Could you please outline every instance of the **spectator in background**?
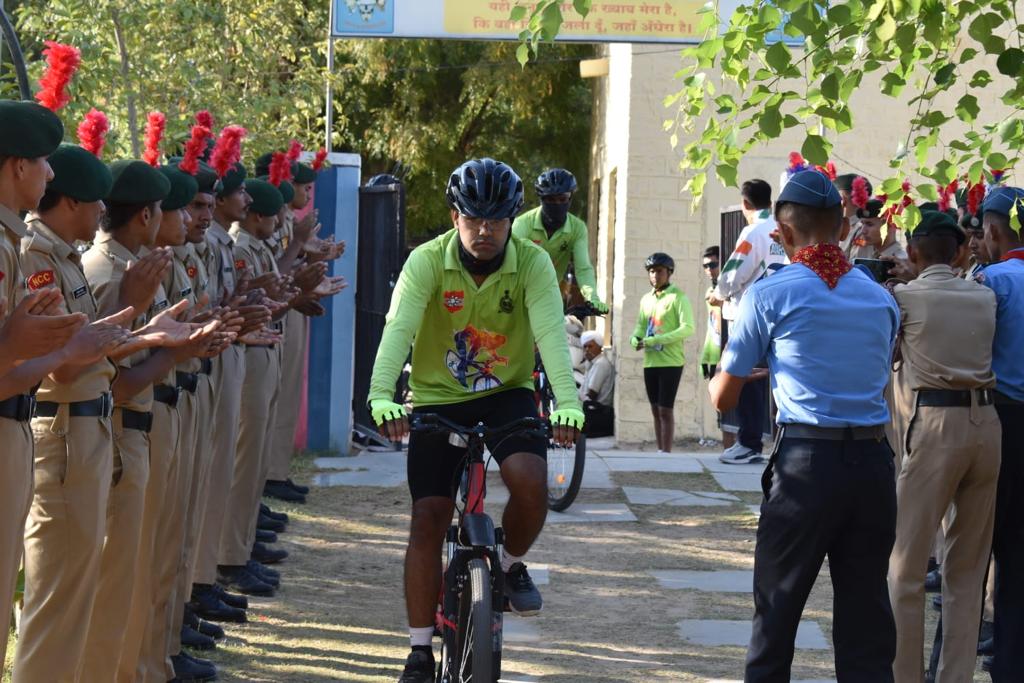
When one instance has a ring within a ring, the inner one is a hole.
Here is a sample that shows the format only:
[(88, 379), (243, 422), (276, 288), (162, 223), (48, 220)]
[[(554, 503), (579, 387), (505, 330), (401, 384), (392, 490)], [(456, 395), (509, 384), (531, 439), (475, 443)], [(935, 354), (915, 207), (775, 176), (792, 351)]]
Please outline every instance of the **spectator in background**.
[[(711, 282), (705, 296), (707, 310), (708, 314), (705, 341), (700, 361), (702, 375), (705, 380), (710, 380), (715, 374), (721, 354), (722, 311), (720, 304), (712, 304), (714, 290), (717, 285), (720, 272), (720, 248), (717, 244), (704, 250), (702, 267), (706, 275), (710, 278)], [(723, 444), (725, 448), (731, 447), (735, 441), (735, 432), (728, 432), (723, 429), (722, 434)], [(718, 413), (718, 425), (722, 429), (722, 416)]]
[(858, 177), (863, 178), (867, 195), (871, 197), (873, 189), (871, 184), (865, 177), (850, 173), (838, 176), (833, 182), (841, 197), (843, 210), (843, 225), (839, 244), (848, 258), (860, 257), (864, 255), (854, 252), (863, 246), (863, 237), (860, 233), (860, 219), (857, 205), (854, 200), (853, 186)]
[(595, 331), (586, 331), (581, 337), (584, 353), (587, 360), (587, 369), (580, 391), (580, 399), (583, 404), (586, 418), (584, 432), (588, 437), (612, 436), (614, 432), (614, 411), (613, 407), (615, 372), (613, 364), (602, 346), (603, 338), (601, 334)]

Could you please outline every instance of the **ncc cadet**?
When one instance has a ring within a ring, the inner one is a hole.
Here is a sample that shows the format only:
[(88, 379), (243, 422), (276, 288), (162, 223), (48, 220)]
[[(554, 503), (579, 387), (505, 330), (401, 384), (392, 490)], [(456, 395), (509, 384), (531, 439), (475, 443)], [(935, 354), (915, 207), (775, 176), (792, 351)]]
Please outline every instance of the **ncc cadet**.
[(863, 246), (853, 246), (857, 258), (866, 258), (890, 260), (907, 260), (907, 253), (903, 247), (897, 240), (897, 231), (891, 225), (883, 238), (882, 231), (887, 220), (881, 215), (884, 204), (880, 199), (869, 199), (864, 208), (858, 208), (856, 214), (859, 219), (858, 239), (864, 242)]
[[(723, 355), (720, 373), (711, 382), (712, 399), (718, 411), (732, 408), (761, 358), (767, 357), (782, 433), (762, 479), (764, 493), (755, 551), (754, 588), (755, 614), (745, 676), (747, 683), (789, 680), (796, 633), (805, 602), (827, 555), (835, 594), (835, 627), (833, 633), (837, 679), (850, 683), (882, 683), (893, 680), (892, 666), (896, 637), (886, 582), (887, 567), (894, 540), (896, 509), (894, 457), (883, 436), (889, 413), (882, 394), (890, 376), (890, 356), (899, 323), (899, 311), (891, 296), (860, 270), (852, 268), (838, 245), (843, 215), (839, 193), (824, 174), (806, 170), (791, 177), (774, 207), (781, 239), (792, 264), (747, 290)], [(844, 361), (855, 354), (857, 363)]]
[(1024, 346), (1024, 245), (1018, 228), (1013, 228), (1011, 215), (1024, 219), (1024, 190), (1012, 187), (1000, 187), (993, 190), (983, 203), (983, 223), (988, 251), (993, 263), (982, 271), (979, 280), (995, 292), (997, 304), (992, 366), (997, 379), (995, 400), (1002, 427), (1002, 456), (997, 487), (993, 550), (995, 560), (994, 639), (995, 652), (991, 670), (992, 680), (997, 683), (1020, 680), (1020, 649), (1024, 639), (1024, 525), (1021, 521), (1024, 517), (1024, 364), (1021, 360), (1021, 350)]
[[(861, 253), (863, 237), (860, 233), (860, 219), (858, 215), (857, 207), (853, 197), (853, 186), (858, 177), (863, 177), (851, 173), (837, 176), (833, 183), (839, 192), (842, 200), (844, 226), (841, 235), (845, 235), (840, 241), (840, 245), (849, 260), (855, 257), (867, 256)], [(869, 181), (864, 177), (866, 191), (871, 197), (873, 189)]]
[(911, 283), (894, 287), (902, 318), (892, 405), (905, 428), (897, 436), (906, 446), (897, 483), (898, 508), (895, 543), (889, 569), (889, 588), (896, 624), (897, 644), (894, 674), (897, 683), (919, 683), (924, 677), (923, 665), (925, 578), (932, 541), (950, 504), (957, 510), (944, 532), (942, 651), (938, 671), (938, 681), (969, 681), (974, 673), (984, 583), (990, 548), (1000, 459), (1000, 426), (993, 400), (992, 343), (996, 326), (996, 298), (991, 290), (958, 277), (952, 266), (966, 237), (953, 218), (944, 213), (925, 211), (909, 242), (909, 257), (919, 275)]
[(570, 213), (572, 198), (577, 189), (577, 182), (573, 174), (566, 169), (554, 168), (546, 171), (537, 178), (534, 188), (542, 205), (517, 217), (512, 228), (515, 236), (532, 241), (544, 248), (553, 261), (559, 284), (564, 280), (569, 264), (573, 264), (575, 276), (582, 296), (600, 312), (607, 312), (607, 306), (598, 298), (595, 271), (590, 261), (587, 225), (576, 216)]

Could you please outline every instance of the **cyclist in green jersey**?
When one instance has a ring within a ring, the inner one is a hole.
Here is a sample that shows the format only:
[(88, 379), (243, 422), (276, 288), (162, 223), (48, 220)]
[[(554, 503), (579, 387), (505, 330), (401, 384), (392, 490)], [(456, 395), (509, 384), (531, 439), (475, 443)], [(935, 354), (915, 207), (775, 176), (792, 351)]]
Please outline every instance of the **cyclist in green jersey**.
[[(369, 397), (370, 410), (383, 435), (395, 442), (409, 434), (409, 421), (403, 408), (391, 401), (411, 344), (414, 353), (410, 381), (416, 412), (435, 413), (468, 427), (480, 422), (496, 427), (537, 413), (533, 392), (534, 344), (539, 348), (560, 408), (551, 415), (555, 442), (568, 446), (574, 444), (584, 421), (575, 387), (563, 321), (562, 304), (551, 261), (540, 247), (512, 235), (511, 222), (523, 203), (523, 183), (509, 166), (488, 158), (466, 162), (451, 175), (446, 192), (454, 228), (413, 251), (399, 276), (374, 366)], [(408, 450), (408, 480), (413, 503), (410, 536), (405, 565), (405, 588), (412, 649), (399, 683), (427, 683), (434, 680), (432, 644), (441, 568), (441, 547), (453, 514), (458, 474), (465, 449), (444, 435), (418, 433), (411, 435)], [(501, 558), (511, 610), (525, 616), (537, 614), (543, 605), (522, 559), (543, 528), (547, 510), (546, 440), (539, 438), (515, 436), (487, 446), (511, 495), (502, 520), (506, 539)]]
[(590, 261), (587, 225), (581, 219), (569, 212), (573, 195), (577, 189), (577, 182), (572, 173), (564, 169), (555, 168), (544, 172), (538, 177), (534, 187), (541, 202), (540, 206), (524, 213), (515, 219), (512, 229), (514, 236), (529, 240), (542, 247), (549, 255), (554, 265), (558, 283), (564, 280), (569, 264), (573, 263), (575, 275), (582, 296), (601, 313), (608, 313), (608, 308), (597, 295), (595, 270)]

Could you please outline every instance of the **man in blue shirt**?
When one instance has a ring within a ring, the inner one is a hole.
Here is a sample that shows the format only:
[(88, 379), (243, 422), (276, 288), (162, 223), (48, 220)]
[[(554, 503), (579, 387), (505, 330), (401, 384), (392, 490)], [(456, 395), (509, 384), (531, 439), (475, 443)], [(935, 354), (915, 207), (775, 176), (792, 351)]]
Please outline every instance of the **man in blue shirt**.
[(896, 504), (893, 454), (883, 434), (890, 415), (882, 394), (890, 375), (890, 358), (899, 323), (899, 310), (891, 296), (860, 270), (852, 268), (838, 245), (843, 215), (839, 193), (823, 173), (806, 170), (791, 177), (774, 208), (781, 239), (791, 264), (751, 287), (744, 296), (710, 394), (720, 412), (734, 407), (745, 384), (766, 374), (754, 368), (766, 357), (782, 432), (762, 479), (764, 493), (755, 551), (754, 589), (755, 613), (745, 676), (746, 683), (789, 682), (797, 627), (808, 595), (827, 555), (834, 589), (834, 643), (837, 678), (845, 683), (891, 683), (896, 634), (886, 581), (888, 561), (895, 537)]
[(1024, 189), (1001, 187), (993, 190), (984, 202), (982, 222), (985, 242), (993, 263), (982, 270), (977, 279), (996, 293), (997, 306), (992, 368), (996, 375), (996, 407), (1002, 426), (1002, 458), (997, 487), (993, 548), (996, 569), (994, 604), (994, 657), (991, 674), (994, 683), (1020, 680), (1020, 651), (1024, 641), (1024, 360), (1024, 243), (1019, 232), (1011, 226), (1011, 214), (1024, 219)]

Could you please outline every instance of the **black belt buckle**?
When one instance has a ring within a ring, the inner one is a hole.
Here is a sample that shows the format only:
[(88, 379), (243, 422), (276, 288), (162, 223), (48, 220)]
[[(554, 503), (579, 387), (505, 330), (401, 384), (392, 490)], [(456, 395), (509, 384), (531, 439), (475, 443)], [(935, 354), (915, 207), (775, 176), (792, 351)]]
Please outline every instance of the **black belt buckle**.
[(21, 422), (26, 422), (31, 420), (35, 411), (35, 400), (34, 396), (27, 394), (19, 394), (0, 402), (0, 417), (2, 417)]
[(990, 406), (994, 404), (994, 392), (990, 389), (982, 389), (977, 391), (977, 397), (979, 406)]
[(111, 392), (104, 392), (99, 399), (101, 403), (101, 417), (105, 418), (109, 418), (112, 416), (113, 408), (113, 398)]
[(184, 390), (192, 394), (196, 392), (198, 385), (198, 375), (195, 373), (191, 373), (178, 371), (176, 374), (177, 389)]
[(212, 372), (212, 359), (208, 358), (202, 358), (201, 361), (201, 367), (198, 373), (205, 375), (210, 375)]

